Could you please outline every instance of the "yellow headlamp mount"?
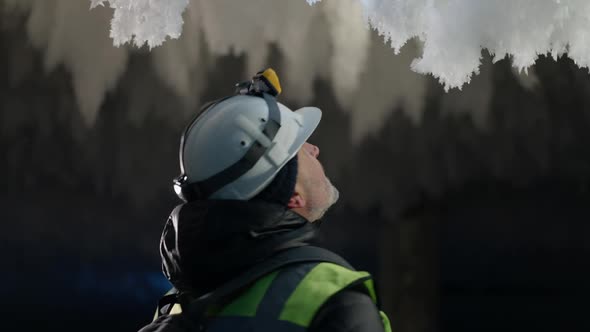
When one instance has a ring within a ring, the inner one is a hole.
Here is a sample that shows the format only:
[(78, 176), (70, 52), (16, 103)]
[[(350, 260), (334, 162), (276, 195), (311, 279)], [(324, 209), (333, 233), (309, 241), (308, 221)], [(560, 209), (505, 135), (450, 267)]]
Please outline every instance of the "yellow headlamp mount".
[(276, 98), (282, 91), (282, 90), (278, 76), (272, 68), (269, 68), (259, 72), (254, 76), (253, 76), (252, 80), (243, 82), (236, 84), (236, 94), (247, 95), (252, 95), (261, 96), (265, 93), (269, 94)]

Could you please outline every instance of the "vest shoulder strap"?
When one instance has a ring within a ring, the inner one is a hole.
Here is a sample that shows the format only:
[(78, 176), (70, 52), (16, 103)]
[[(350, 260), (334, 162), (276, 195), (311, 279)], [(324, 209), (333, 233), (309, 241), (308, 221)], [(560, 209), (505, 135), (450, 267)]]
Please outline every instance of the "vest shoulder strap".
[(294, 290), (283, 305), (282, 310), (279, 316), (279, 320), (285, 320), (303, 327), (308, 327), (311, 323), (316, 314), (325, 303), (332, 297), (343, 290), (357, 287), (367, 293), (377, 305), (377, 299), (372, 278), (368, 272), (360, 271), (355, 271), (334, 263), (325, 262), (317, 265), (307, 273)]
[(271, 273), (287, 266), (300, 263), (321, 262), (330, 262), (350, 269), (354, 269), (348, 262), (338, 255), (328, 250), (319, 247), (311, 246), (302, 246), (282, 251), (257, 265), (219, 288), (196, 299), (187, 300), (182, 298), (182, 295), (173, 289), (165, 296), (160, 301), (155, 317), (156, 318), (164, 314), (170, 314), (173, 309), (175, 313), (184, 311), (188, 311), (190, 316), (196, 317), (200, 317), (205, 314), (207, 308), (214, 306), (222, 301), (231, 295)]

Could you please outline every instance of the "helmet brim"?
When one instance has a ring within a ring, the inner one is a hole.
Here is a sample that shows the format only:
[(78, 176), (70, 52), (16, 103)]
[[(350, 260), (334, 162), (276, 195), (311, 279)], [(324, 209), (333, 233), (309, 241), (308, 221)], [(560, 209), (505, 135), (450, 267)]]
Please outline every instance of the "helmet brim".
[(303, 122), (302, 128), (298, 136), (292, 146), (293, 150), (291, 150), (291, 156), (289, 159), (293, 158), (313, 133), (319, 124), (321, 120), (322, 116), (322, 112), (319, 108), (313, 107), (304, 107), (293, 111), (300, 115)]

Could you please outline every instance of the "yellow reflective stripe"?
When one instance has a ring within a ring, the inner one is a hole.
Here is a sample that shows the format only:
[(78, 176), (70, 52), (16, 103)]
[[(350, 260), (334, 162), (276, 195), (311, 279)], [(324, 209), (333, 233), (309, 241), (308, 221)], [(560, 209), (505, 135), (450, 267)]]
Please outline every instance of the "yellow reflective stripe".
[[(175, 303), (169, 313), (169, 315), (178, 314), (182, 313), (182, 309), (180, 305), (181, 304)], [(154, 321), (160, 316), (159, 313), (158, 309), (156, 309), (156, 311), (154, 315), (153, 320)]]
[(387, 332), (392, 332), (392, 328), (389, 319), (386, 314), (382, 311), (380, 311), (380, 315), (384, 326), (384, 331)]
[(182, 313), (182, 309), (180, 304), (174, 304), (169, 314), (171, 315), (175, 314), (179, 314)]
[[(176, 304), (172, 307), (170, 314), (177, 314), (182, 312), (180, 305)], [(158, 308), (157, 307), (154, 315), (153, 320), (154, 322), (160, 315)], [(172, 294), (176, 292), (176, 290), (175, 288), (171, 288), (169, 291), (164, 294), (164, 296)]]
[(221, 316), (236, 316), (251, 317), (255, 316), (259, 305), (268, 288), (279, 272), (276, 271), (260, 279), (249, 288), (236, 299), (226, 306), (223, 309), (218, 315)]
[(333, 295), (357, 281), (364, 278), (370, 277), (369, 273), (363, 272), (353, 271), (341, 266), (331, 263), (320, 263), (306, 275), (288, 299), (280, 315), (279, 319), (291, 322), (304, 327), (308, 327), (319, 308)]
[(377, 303), (377, 297), (374, 285), (374, 283), (373, 279), (369, 279), (364, 282), (365, 287), (367, 288), (368, 292), (374, 303)]

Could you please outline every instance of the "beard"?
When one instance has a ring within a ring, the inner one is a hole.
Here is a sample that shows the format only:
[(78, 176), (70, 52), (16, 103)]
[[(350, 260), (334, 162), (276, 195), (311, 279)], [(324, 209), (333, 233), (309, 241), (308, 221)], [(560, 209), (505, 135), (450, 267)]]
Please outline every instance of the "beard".
[(338, 201), (340, 195), (338, 189), (333, 185), (328, 177), (325, 177), (324, 187), (325, 193), (327, 198), (325, 203), (320, 206), (316, 206), (311, 209), (312, 221), (319, 221), (325, 214), (330, 208), (333, 205)]
[(328, 191), (329, 197), (329, 203), (326, 209), (326, 211), (333, 205), (338, 201), (340, 195), (338, 190), (332, 183), (328, 177), (326, 177), (326, 186)]

